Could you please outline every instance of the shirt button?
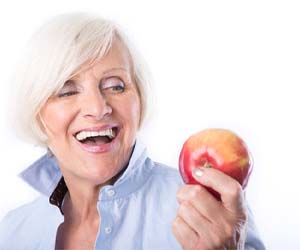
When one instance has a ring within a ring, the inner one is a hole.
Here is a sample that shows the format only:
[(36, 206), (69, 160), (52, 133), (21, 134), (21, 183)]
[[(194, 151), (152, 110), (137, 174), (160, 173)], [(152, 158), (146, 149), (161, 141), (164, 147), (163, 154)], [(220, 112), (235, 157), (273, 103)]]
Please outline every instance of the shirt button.
[(105, 227), (105, 232), (106, 234), (110, 234), (112, 230), (111, 227)]
[(111, 189), (107, 191), (108, 196), (112, 197), (113, 196), (115, 195), (115, 191), (112, 189)]

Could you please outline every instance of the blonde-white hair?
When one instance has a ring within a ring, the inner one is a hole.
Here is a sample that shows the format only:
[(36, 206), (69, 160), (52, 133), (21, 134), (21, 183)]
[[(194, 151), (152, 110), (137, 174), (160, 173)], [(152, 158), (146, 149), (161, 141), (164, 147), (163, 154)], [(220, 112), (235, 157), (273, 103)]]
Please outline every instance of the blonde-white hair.
[(148, 68), (141, 56), (120, 27), (114, 22), (92, 14), (82, 13), (73, 13), (56, 16), (46, 23), (33, 35), (29, 42), (24, 54), (14, 75), (14, 79), (16, 94), (13, 99), (15, 104), (12, 110), (11, 116), (13, 123), (18, 135), (28, 141), (37, 145), (46, 146), (47, 137), (40, 126), (39, 113), (42, 107), (50, 96), (57, 92), (71, 76), (82, 65), (88, 61), (94, 61), (103, 57), (111, 47), (113, 39), (117, 37), (128, 50), (132, 62), (134, 78), (140, 97), (141, 105), (140, 126), (145, 117), (149, 101), (150, 79)]

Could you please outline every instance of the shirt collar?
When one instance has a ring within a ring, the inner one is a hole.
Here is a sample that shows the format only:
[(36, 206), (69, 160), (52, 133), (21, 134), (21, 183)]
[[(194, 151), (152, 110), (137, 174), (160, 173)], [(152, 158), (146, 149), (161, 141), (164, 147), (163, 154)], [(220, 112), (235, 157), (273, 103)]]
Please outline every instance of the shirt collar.
[[(40, 158), (35, 162), (19, 174), (19, 177), (22, 179), (32, 187), (39, 192), (47, 196), (51, 195), (59, 183), (62, 178), (62, 175), (57, 162), (56, 158), (51, 153), (47, 153)], [(135, 143), (134, 149), (132, 154), (127, 168), (122, 175), (113, 186), (119, 186), (123, 183), (127, 181), (134, 176), (134, 173), (139, 166), (144, 163), (147, 157), (146, 147), (138, 138)]]
[(20, 178), (27, 183), (36, 190), (41, 193), (47, 196), (51, 194), (58, 183), (62, 176), (55, 157), (51, 153), (47, 153), (44, 155), (23, 171), (19, 175)]

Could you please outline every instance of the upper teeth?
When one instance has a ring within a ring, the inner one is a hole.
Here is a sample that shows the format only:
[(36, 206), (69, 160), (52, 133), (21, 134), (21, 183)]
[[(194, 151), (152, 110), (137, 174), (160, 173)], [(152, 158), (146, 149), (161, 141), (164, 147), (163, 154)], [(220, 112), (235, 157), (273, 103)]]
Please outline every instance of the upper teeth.
[(109, 128), (109, 129), (98, 131), (82, 131), (77, 134), (76, 135), (76, 139), (81, 141), (89, 137), (103, 136), (107, 136), (111, 139), (115, 137), (115, 132), (111, 129), (113, 128)]

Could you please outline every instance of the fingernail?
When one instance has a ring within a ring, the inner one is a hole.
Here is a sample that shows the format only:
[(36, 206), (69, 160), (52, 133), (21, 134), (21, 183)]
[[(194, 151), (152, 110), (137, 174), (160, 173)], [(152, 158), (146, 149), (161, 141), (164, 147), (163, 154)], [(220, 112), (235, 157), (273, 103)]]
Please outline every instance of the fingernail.
[(194, 170), (193, 173), (195, 176), (200, 177), (203, 175), (203, 171), (202, 170), (197, 168), (197, 169)]

